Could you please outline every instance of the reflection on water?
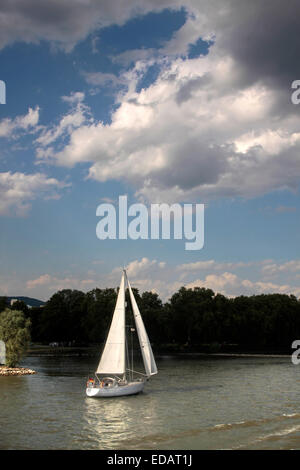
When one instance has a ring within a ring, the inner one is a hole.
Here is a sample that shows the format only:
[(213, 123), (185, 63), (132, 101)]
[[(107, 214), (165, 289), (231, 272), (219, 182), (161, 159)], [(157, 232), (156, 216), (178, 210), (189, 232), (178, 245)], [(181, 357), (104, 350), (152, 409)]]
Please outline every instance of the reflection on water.
[(98, 449), (105, 449), (114, 447), (120, 445), (124, 442), (136, 439), (136, 436), (144, 434), (144, 426), (146, 425), (151, 427), (157, 419), (152, 398), (149, 399), (143, 394), (136, 396), (122, 397), (102, 399), (93, 399), (85, 398), (83, 433), (88, 436), (87, 449), (89, 446), (92, 440)]
[(96, 360), (92, 358), (35, 357), (27, 359), (23, 364), (38, 371), (38, 375), (18, 377), (0, 377), (0, 449), (172, 449), (275, 448), (300, 448), (300, 409), (299, 404), (300, 368), (291, 364), (290, 358), (242, 358), (230, 359), (204, 358), (179, 360), (170, 357), (158, 360), (159, 374), (151, 379), (146, 385), (144, 393), (134, 396), (94, 399), (85, 397), (85, 385), (88, 371), (94, 370)]

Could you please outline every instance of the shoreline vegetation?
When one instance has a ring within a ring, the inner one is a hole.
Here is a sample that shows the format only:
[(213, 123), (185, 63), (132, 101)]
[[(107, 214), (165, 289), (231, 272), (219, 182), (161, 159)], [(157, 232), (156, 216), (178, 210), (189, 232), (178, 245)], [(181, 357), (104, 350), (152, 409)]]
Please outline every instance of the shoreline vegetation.
[(20, 367), (14, 367), (0, 366), (0, 376), (16, 376), (31, 375), (36, 374), (36, 371), (33, 370), (28, 368)]
[[(221, 348), (215, 352), (213, 347), (209, 348), (209, 347), (197, 350), (192, 350), (188, 348), (184, 350), (178, 346), (178, 351), (174, 346), (171, 348), (167, 345), (164, 347), (155, 348), (155, 353), (157, 357), (221, 357), (287, 357), (292, 354), (293, 350), (276, 350), (272, 349), (268, 350), (259, 350), (254, 348), (253, 350), (246, 350), (232, 349), (226, 350)], [(53, 347), (46, 345), (42, 345), (32, 344), (27, 353), (27, 357), (57, 356), (68, 357), (98, 357), (100, 352), (103, 348), (103, 344), (78, 347), (66, 346), (61, 346)]]
[[(240, 355), (291, 355), (294, 351), (292, 346), (296, 340), (300, 339), (300, 300), (293, 295), (281, 294), (264, 294), (231, 298), (202, 287), (187, 288), (182, 287), (166, 302), (162, 302), (157, 293), (146, 291), (140, 294), (138, 290), (133, 288), (134, 295), (143, 318), (155, 356), (169, 356), (186, 357), (211, 355), (224, 357)], [(9, 344), (13, 348), (15, 344), (18, 312), (23, 312), (22, 327), (24, 340), (18, 349), (31, 356), (47, 355), (52, 356), (99, 356), (109, 329), (116, 302), (117, 289), (111, 288), (101, 289), (97, 288), (85, 293), (77, 290), (66, 289), (56, 292), (43, 306), (29, 308), (23, 301), (16, 301), (9, 307), (6, 297), (0, 297), (0, 316), (3, 320), (3, 331), (0, 338), (6, 342), (8, 358)], [(130, 310), (130, 301), (126, 290), (126, 301), (128, 305), (126, 316), (126, 324), (134, 333), (135, 329)], [(129, 336), (135, 350), (138, 344), (137, 334), (133, 334)], [(15, 358), (5, 365), (17, 366), (22, 355)], [(10, 343), (5, 338), (5, 328), (11, 324), (9, 333)], [(16, 325), (13, 329), (12, 319)]]
[[(188, 350), (184, 351), (179, 351), (171, 350), (166, 347), (161, 349), (157, 350), (156, 354), (158, 358), (171, 357), (184, 359), (191, 358), (229, 358), (266, 358), (291, 357), (291, 351), (256, 351), (258, 350), (248, 351), (213, 352), (205, 351), (192, 351)], [(53, 347), (48, 345), (32, 344), (28, 350), (26, 357), (41, 357), (45, 356), (52, 357), (97, 357), (103, 345), (97, 345), (80, 347), (64, 346)], [(36, 370), (24, 367), (8, 367), (0, 364), (0, 376), (20, 376), (37, 374)]]

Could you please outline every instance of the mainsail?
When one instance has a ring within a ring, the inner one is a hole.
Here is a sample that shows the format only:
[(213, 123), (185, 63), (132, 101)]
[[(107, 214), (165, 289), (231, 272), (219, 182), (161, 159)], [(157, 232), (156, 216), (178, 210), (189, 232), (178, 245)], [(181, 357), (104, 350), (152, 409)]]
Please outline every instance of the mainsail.
[(134, 317), (136, 326), (143, 359), (146, 373), (147, 377), (153, 375), (157, 373), (157, 369), (155, 361), (152, 350), (146, 330), (140, 313), (129, 282), (128, 277), (127, 280), (130, 296)]
[(112, 321), (105, 346), (101, 358), (96, 374), (102, 374), (123, 375), (125, 372), (125, 302), (125, 275), (123, 271), (116, 305)]

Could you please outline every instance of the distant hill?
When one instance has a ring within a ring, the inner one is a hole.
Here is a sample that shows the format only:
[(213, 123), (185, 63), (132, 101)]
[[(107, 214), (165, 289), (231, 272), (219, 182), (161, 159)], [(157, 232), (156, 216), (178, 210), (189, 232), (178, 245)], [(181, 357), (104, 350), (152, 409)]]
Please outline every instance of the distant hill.
[(24, 296), (12, 296), (10, 297), (8, 296), (6, 297), (9, 304), (10, 304), (11, 300), (14, 299), (16, 299), (25, 302), (26, 304), (27, 305), (31, 307), (38, 307), (42, 305), (45, 305), (45, 302), (37, 299)]

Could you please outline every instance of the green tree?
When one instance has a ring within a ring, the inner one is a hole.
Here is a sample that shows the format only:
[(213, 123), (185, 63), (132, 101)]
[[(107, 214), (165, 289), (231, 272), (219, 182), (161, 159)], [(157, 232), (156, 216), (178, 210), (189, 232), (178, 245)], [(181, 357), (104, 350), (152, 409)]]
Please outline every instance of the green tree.
[(22, 311), (27, 319), (29, 316), (29, 309), (25, 302), (21, 300), (16, 300), (11, 307), (12, 308), (15, 310)]
[(182, 287), (170, 298), (171, 324), (174, 341), (180, 344), (193, 345), (206, 342), (211, 339), (208, 334), (211, 336), (210, 332), (211, 328), (209, 324), (212, 324), (213, 314), (212, 315), (214, 292), (210, 289), (195, 287), (194, 289)]
[(102, 289), (96, 288), (85, 294), (85, 299), (84, 308), (85, 314), (81, 323), (83, 333), (88, 342), (97, 343), (104, 341), (109, 328), (114, 310), (117, 297), (117, 290), (112, 288)]
[(0, 312), (2, 312), (8, 305), (7, 297), (1, 296), (0, 297)]
[(82, 325), (85, 314), (84, 299), (85, 301), (85, 294), (77, 290), (65, 289), (55, 293), (48, 301), (42, 311), (39, 319), (40, 323), (40, 333), (42, 341), (57, 341), (61, 342), (80, 341), (83, 339)]
[(145, 291), (141, 296), (140, 300), (139, 305), (141, 312), (146, 328), (151, 343), (160, 344), (158, 343), (166, 342), (166, 325), (162, 302), (157, 293), (153, 292)]
[(41, 332), (43, 328), (42, 327), (41, 320), (43, 309), (45, 307), (33, 307), (28, 310), (28, 316), (31, 322), (31, 340), (32, 342), (36, 342), (40, 341), (42, 337)]
[(0, 313), (0, 339), (6, 344), (6, 365), (9, 367), (14, 367), (17, 365), (29, 346), (30, 338), (30, 320), (25, 318), (24, 312), (17, 310), (11, 310), (7, 308)]

